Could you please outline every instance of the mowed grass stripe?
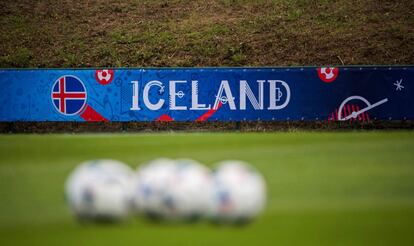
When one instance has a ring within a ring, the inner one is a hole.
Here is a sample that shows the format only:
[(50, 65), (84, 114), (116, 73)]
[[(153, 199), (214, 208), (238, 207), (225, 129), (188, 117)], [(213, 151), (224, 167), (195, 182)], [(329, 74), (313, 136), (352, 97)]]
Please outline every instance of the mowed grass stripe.
[[(400, 245), (412, 245), (414, 238), (411, 234), (414, 227), (414, 134), (410, 131), (384, 132), (343, 132), (241, 133), (176, 133), (130, 134), (32, 135), (0, 135), (0, 245), (37, 244), (58, 244), (69, 245), (78, 244), (99, 245), (120, 244), (163, 245), (234, 245), (273, 244), (322, 245), (387, 245), (392, 243)], [(143, 162), (161, 156), (175, 158), (193, 158), (213, 167), (215, 162), (225, 159), (241, 159), (249, 162), (262, 172), (268, 183), (268, 206), (262, 215), (253, 223), (244, 227), (215, 226), (205, 221), (201, 223), (176, 225), (150, 223), (140, 218), (121, 225), (79, 225), (71, 216), (64, 201), (63, 187), (66, 177), (77, 164), (85, 160), (97, 158), (112, 158), (121, 160), (134, 167)]]

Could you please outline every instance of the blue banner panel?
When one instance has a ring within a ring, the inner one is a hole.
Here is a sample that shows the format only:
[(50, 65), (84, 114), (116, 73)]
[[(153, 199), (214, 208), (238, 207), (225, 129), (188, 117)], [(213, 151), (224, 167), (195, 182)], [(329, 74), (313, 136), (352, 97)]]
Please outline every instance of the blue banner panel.
[(0, 69), (0, 121), (210, 121), (297, 120), (368, 121), (377, 119), (386, 120), (414, 120), (414, 67), (341, 67), (244, 68), (222, 68), (112, 69)]

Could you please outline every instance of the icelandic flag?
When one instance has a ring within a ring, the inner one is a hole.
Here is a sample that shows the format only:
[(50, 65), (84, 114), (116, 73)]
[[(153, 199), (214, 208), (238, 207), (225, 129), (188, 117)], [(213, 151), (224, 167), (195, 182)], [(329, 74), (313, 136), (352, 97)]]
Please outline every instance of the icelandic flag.
[(87, 94), (86, 89), (84, 85), (81, 80), (73, 76), (68, 75), (60, 77), (53, 86), (52, 93), (51, 97), (52, 97), (53, 104), (55, 107), (61, 114), (69, 116), (79, 114), (84, 108), (86, 104)]

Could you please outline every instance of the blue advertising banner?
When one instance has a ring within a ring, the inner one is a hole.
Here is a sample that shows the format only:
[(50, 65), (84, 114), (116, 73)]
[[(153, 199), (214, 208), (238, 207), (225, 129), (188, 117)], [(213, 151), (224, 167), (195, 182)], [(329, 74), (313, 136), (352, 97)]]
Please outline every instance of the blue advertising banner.
[(302, 67), (280, 68), (158, 68), (106, 69), (0, 69), (0, 121), (216, 121), (245, 121), (326, 120), (335, 121), (410, 120), (414, 120), (414, 66), (392, 67)]

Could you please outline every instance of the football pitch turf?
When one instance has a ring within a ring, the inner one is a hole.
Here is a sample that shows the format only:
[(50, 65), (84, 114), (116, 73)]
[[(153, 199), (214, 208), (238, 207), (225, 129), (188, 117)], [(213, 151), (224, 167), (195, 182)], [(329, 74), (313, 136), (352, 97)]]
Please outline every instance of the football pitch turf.
[[(414, 131), (383, 132), (324, 132), (254, 133), (184, 133), (45, 135), (0, 135), (0, 245), (308, 245), (414, 245)], [(268, 187), (268, 202), (265, 211), (253, 223), (243, 226), (215, 225), (206, 221), (190, 224), (152, 223), (140, 218), (121, 224), (81, 225), (74, 220), (65, 204), (63, 188), (66, 177), (75, 166), (84, 160), (102, 158), (119, 159), (134, 167), (143, 162), (158, 157), (183, 158), (193, 158), (211, 166), (216, 162), (226, 159), (241, 159), (249, 162), (262, 172), (266, 179)]]

